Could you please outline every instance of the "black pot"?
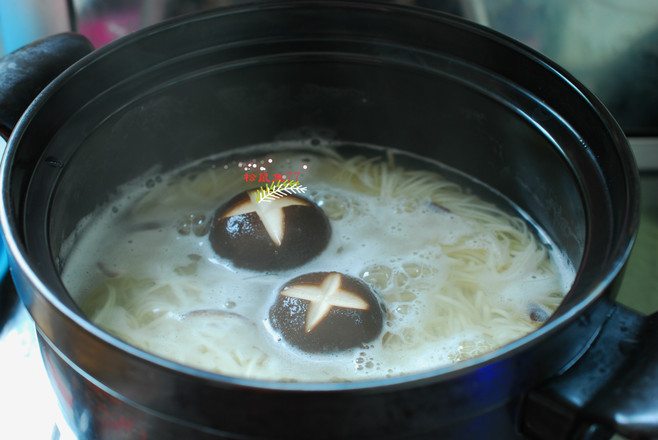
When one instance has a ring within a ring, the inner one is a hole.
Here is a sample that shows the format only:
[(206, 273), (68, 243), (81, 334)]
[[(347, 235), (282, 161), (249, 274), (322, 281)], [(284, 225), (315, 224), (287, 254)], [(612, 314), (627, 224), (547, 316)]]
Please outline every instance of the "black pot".
[[(658, 437), (658, 316), (643, 317), (616, 304), (612, 299), (636, 232), (638, 220), (638, 176), (628, 144), (619, 127), (595, 97), (560, 68), (528, 48), (487, 29), (450, 16), (391, 5), (328, 2), (260, 4), (200, 14), (148, 28), (91, 53), (59, 76), (33, 101), (14, 128), (12, 119), (25, 108), (7, 107), (6, 130), (13, 130), (2, 166), (2, 222), (15, 283), (37, 326), (45, 363), (68, 420), (81, 438), (365, 438), (518, 439), (607, 438), (615, 431), (634, 438)], [(225, 377), (182, 366), (136, 349), (93, 326), (79, 311), (58, 278), (60, 246), (81, 218), (109, 199), (115, 187), (159, 165), (161, 171), (219, 151), (279, 139), (307, 140), (310, 145), (329, 139), (388, 146), (432, 158), (466, 172), (503, 193), (540, 223), (578, 268), (574, 286), (552, 319), (537, 331), (492, 353), (459, 364), (402, 378), (343, 384), (275, 383)], [(87, 44), (67, 34), (49, 41), (86, 51)]]

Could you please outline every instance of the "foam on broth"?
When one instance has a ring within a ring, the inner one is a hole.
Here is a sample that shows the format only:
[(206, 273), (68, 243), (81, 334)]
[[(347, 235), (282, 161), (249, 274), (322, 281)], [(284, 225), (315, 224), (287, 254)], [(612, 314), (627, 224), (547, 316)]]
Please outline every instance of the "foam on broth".
[[(365, 149), (366, 154), (341, 156), (332, 149), (317, 149), (313, 152), (269, 146), (208, 159), (168, 174), (125, 186), (115, 201), (92, 216), (71, 236), (62, 278), (69, 291), (96, 325), (139, 348), (183, 364), (228, 375), (278, 381), (352, 381), (404, 375), (424, 371), (480, 355), (532, 332), (556, 309), (573, 280), (574, 271), (563, 254), (554, 252), (542, 233), (519, 215), (511, 215), (510, 205), (498, 207), (469, 192), (469, 187), (442, 178), (439, 164), (425, 163), (418, 170), (407, 165), (415, 160), (384, 149)], [(245, 174), (278, 173), (299, 172), (299, 182), (308, 189), (304, 196), (317, 203), (331, 220), (332, 236), (327, 248), (319, 256), (299, 268), (272, 273), (238, 269), (214, 254), (207, 239), (208, 226), (216, 208), (236, 193), (265, 184), (245, 181)], [(379, 294), (387, 311), (383, 332), (368, 345), (332, 354), (307, 354), (288, 346), (268, 325), (268, 312), (281, 285), (300, 274), (332, 270), (363, 279)], [(492, 193), (498, 206), (504, 201)], [(406, 167), (397, 164), (402, 156)]]

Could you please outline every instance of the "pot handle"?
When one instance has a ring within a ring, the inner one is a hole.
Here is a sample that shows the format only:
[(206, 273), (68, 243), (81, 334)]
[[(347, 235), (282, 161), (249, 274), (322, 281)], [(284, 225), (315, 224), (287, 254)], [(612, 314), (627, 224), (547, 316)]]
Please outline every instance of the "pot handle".
[(21, 116), (38, 94), (52, 81), (67, 68), (81, 58), (94, 50), (93, 46), (83, 35), (72, 33), (63, 33), (46, 37), (16, 50), (0, 59), (0, 136), (7, 139)]
[(525, 399), (522, 417), (522, 430), (528, 438), (538, 440), (599, 440), (608, 439), (615, 433), (634, 440), (658, 439), (658, 312), (646, 317), (619, 304), (614, 304), (607, 320), (592, 344), (578, 361), (564, 372), (539, 388), (530, 392)]

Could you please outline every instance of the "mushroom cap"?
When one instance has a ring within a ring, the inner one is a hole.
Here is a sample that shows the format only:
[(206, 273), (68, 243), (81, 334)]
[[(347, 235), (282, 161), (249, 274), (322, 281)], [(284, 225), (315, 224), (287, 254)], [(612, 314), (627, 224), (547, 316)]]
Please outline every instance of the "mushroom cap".
[(374, 291), (362, 280), (336, 272), (317, 272), (299, 276), (289, 281), (281, 288), (269, 314), (271, 327), (278, 332), (287, 343), (305, 352), (324, 353), (339, 351), (360, 346), (372, 340), (381, 333), (383, 326), (384, 309)]
[(331, 227), (328, 219), (323, 210), (310, 200), (294, 195), (289, 195), (267, 202), (256, 201), (255, 191), (247, 191), (237, 195), (215, 211), (209, 235), (209, 241), (216, 254), (231, 261), (237, 267), (261, 271), (284, 270), (301, 266), (314, 258), (325, 249), (331, 236)]

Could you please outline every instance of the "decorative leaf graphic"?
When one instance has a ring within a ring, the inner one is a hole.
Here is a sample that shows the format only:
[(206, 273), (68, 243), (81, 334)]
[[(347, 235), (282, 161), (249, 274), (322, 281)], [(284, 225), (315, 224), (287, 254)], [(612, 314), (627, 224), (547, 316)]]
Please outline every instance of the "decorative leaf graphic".
[(285, 180), (287, 181), (280, 181), (272, 182), (268, 187), (267, 183), (264, 188), (261, 188), (256, 191), (256, 195), (257, 203), (264, 202), (269, 202), (275, 199), (291, 194), (298, 194), (306, 192), (307, 188), (300, 185), (298, 181)]

